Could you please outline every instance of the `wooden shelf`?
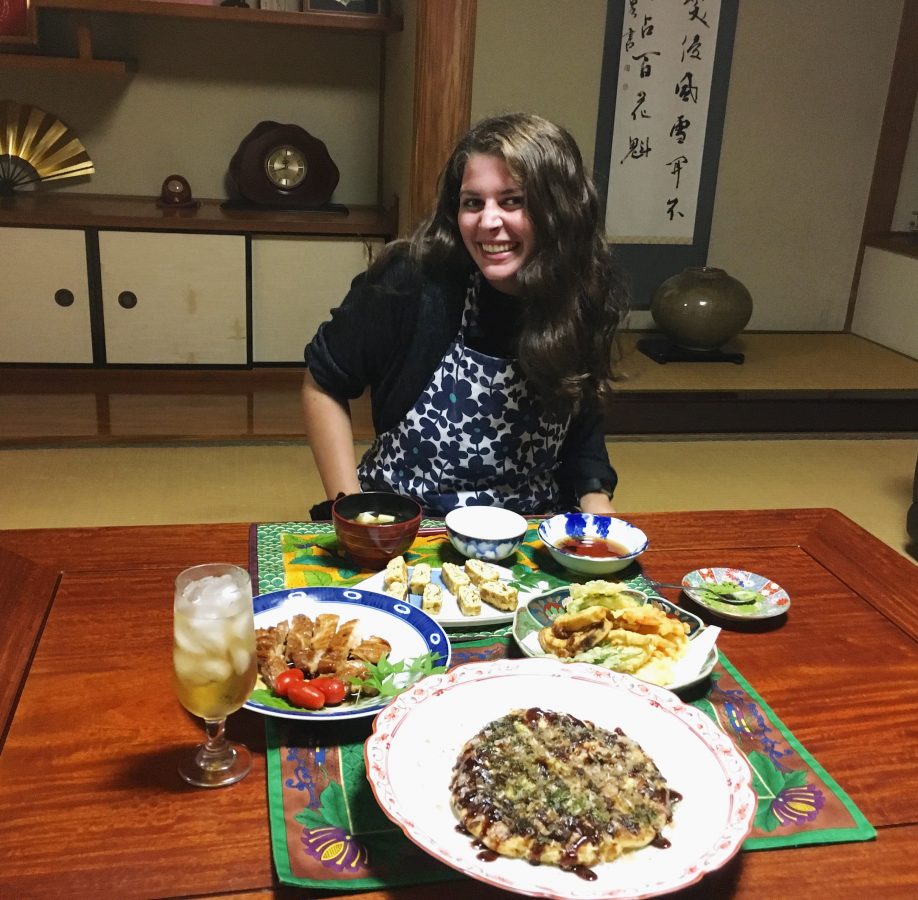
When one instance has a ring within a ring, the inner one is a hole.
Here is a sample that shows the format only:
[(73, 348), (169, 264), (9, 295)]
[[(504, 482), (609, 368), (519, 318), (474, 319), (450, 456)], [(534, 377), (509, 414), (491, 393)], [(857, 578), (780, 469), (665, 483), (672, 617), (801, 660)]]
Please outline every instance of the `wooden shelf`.
[(36, 0), (38, 9), (50, 9), (146, 16), (155, 16), (225, 22), (242, 22), (254, 24), (291, 26), (319, 30), (381, 35), (402, 30), (402, 18), (397, 16), (316, 12), (291, 12), (234, 7), (211, 6), (162, 0)]
[(80, 73), (99, 75), (113, 75), (120, 76), (128, 74), (136, 70), (136, 63), (129, 60), (85, 59), (73, 57), (60, 57), (36, 54), (1, 52), (0, 57), (0, 69), (5, 70), (14, 69), (21, 70)]
[[(333, 31), (357, 34), (382, 36), (402, 29), (402, 18), (397, 16), (308, 12), (292, 12), (176, 2), (172, 0), (35, 0), (35, 9), (77, 12), (80, 16), (78, 28), (79, 57), (57, 57), (34, 52), (21, 52), (19, 48), (0, 51), (0, 69), (19, 69), (113, 75), (123, 75), (134, 71), (137, 65), (132, 61), (94, 59), (92, 55), (89, 14), (96, 13), (159, 17), (216, 22), (230, 22), (303, 28), (319, 31)], [(0, 42), (0, 46), (14, 41), (36, 44), (37, 35)]]
[(203, 199), (199, 208), (183, 210), (161, 209), (156, 205), (156, 197), (118, 196), (37, 191), (20, 193), (11, 198), (0, 198), (0, 226), (123, 229), (227, 233), (314, 235), (349, 235), (365, 237), (390, 237), (397, 232), (397, 210), (366, 206), (349, 206), (347, 215), (321, 211), (304, 211), (223, 209), (221, 200)]

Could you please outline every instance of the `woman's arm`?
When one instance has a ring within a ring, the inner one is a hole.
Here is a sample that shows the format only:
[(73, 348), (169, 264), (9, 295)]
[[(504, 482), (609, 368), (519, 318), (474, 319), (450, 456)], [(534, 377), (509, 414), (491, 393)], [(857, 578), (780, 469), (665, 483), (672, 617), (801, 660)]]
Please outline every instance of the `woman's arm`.
[(301, 394), (302, 407), (304, 415), (306, 434), (327, 498), (332, 500), (340, 493), (348, 494), (357, 493), (361, 491), (357, 475), (353, 433), (349, 407), (346, 401), (340, 401), (320, 388), (308, 369), (305, 376)]

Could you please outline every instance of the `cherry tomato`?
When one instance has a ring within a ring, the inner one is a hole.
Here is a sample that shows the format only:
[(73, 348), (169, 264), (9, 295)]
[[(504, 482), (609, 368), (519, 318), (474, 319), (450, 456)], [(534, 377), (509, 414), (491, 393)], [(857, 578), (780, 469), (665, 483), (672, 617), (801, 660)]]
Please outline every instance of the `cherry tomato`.
[(280, 674), (275, 680), (275, 693), (282, 697), (286, 697), (292, 684), (303, 681), (305, 677), (302, 670), (295, 668), (290, 668)]
[(326, 704), (325, 696), (321, 690), (313, 686), (311, 682), (304, 681), (302, 682), (297, 681), (290, 685), (287, 696), (288, 701), (293, 705), (314, 710), (322, 709)]
[(320, 689), (325, 696), (327, 705), (338, 705), (343, 701), (347, 693), (347, 689), (343, 681), (334, 677), (322, 677), (311, 680), (310, 684)]

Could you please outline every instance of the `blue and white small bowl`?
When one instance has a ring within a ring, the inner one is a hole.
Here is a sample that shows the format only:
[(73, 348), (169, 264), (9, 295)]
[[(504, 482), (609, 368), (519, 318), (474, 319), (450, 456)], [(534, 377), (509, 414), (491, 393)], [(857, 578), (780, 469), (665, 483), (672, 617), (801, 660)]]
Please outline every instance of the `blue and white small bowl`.
[[(538, 528), (539, 537), (555, 561), (569, 570), (580, 574), (595, 575), (609, 574), (624, 569), (637, 559), (646, 549), (649, 543), (646, 534), (640, 529), (624, 520), (609, 516), (580, 513), (564, 513), (543, 521)], [(605, 557), (582, 556), (566, 551), (561, 547), (571, 538), (599, 538), (611, 540), (621, 545), (628, 551), (626, 555), (612, 555)]]
[(520, 545), (526, 533), (528, 524), (524, 517), (504, 508), (484, 506), (467, 506), (452, 510), (445, 516), (445, 524), (448, 536), (455, 549), (465, 557), (494, 562), (505, 559), (514, 553)]

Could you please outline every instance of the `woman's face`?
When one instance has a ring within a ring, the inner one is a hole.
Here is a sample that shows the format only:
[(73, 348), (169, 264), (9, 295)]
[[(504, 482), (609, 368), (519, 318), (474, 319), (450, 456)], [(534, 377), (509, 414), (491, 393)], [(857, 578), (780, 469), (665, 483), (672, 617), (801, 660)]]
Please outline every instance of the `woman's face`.
[(474, 154), (469, 157), (464, 169), (459, 198), (458, 225), (466, 249), (484, 276), (495, 288), (509, 294), (518, 293), (517, 273), (535, 250), (535, 238), (532, 223), (526, 211), (524, 190), (510, 173), (502, 159), (491, 155)]

